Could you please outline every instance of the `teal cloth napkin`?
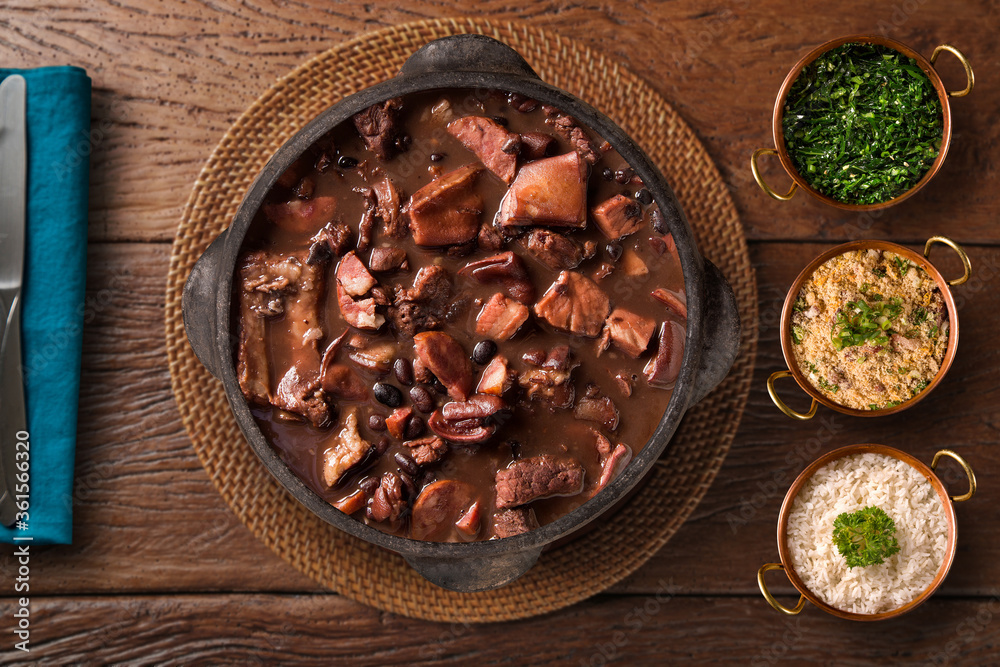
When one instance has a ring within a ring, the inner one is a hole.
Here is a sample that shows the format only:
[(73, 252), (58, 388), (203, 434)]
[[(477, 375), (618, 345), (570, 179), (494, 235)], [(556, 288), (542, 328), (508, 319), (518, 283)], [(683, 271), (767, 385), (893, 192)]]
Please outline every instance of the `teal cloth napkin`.
[(28, 530), (0, 528), (0, 542), (11, 542), (13, 537), (31, 537), (34, 544), (69, 544), (72, 540), (72, 501), (86, 273), (89, 157), (92, 148), (90, 131), (91, 81), (84, 70), (77, 67), (48, 67), (28, 70), (0, 69), (0, 80), (17, 73), (26, 79), (27, 177), (28, 197), (22, 320), (22, 349), (30, 441), (30, 478)]

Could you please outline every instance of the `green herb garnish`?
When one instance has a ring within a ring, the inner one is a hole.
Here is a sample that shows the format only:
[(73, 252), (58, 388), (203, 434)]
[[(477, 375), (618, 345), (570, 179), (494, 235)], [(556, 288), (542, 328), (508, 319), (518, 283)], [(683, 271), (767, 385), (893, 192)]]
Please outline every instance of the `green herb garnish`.
[(803, 327), (796, 325), (792, 325), (792, 337), (793, 343), (797, 345), (801, 343), (804, 337), (805, 333)]
[(915, 396), (925, 389), (930, 383), (928, 380), (922, 380), (917, 386), (912, 389), (912, 395)]
[(914, 60), (882, 45), (850, 43), (828, 51), (805, 67), (794, 82), (787, 96), (783, 112), (784, 139), (795, 168), (814, 189), (839, 201), (852, 204), (875, 204), (889, 200), (909, 190), (920, 180), (937, 158), (943, 134), (943, 114), (941, 104), (933, 85)]
[(898, 273), (901, 278), (904, 277), (909, 270), (913, 265), (908, 261), (898, 256), (897, 255), (894, 259)]
[(819, 377), (818, 382), (819, 386), (823, 389), (830, 392), (835, 393), (839, 390), (839, 385), (835, 385), (830, 383), (823, 377)]
[(807, 308), (807, 304), (804, 298), (800, 297), (793, 303), (793, 312), (804, 312)]
[(927, 310), (922, 307), (916, 307), (912, 312), (910, 318), (912, 322), (915, 326), (918, 326), (927, 320), (928, 316)]
[(860, 289), (861, 294), (866, 295), (867, 295), (871, 287), (870, 283), (864, 282), (866, 283), (863, 283)]
[(873, 269), (873, 273), (880, 278), (885, 278), (887, 275), (887, 270), (883, 267), (877, 267)]
[(852, 513), (842, 513), (834, 520), (833, 541), (838, 550), (844, 557), (850, 568), (882, 564), (886, 559), (899, 552), (900, 548), (894, 535), (896, 530), (894, 520), (879, 507), (867, 507)]
[(847, 347), (861, 345), (870, 341), (878, 346), (888, 344), (893, 319), (898, 317), (902, 310), (900, 299), (893, 299), (888, 303), (875, 302), (872, 306), (862, 299), (848, 303), (836, 313), (834, 326), (831, 331), (831, 340), (836, 350), (841, 350)]

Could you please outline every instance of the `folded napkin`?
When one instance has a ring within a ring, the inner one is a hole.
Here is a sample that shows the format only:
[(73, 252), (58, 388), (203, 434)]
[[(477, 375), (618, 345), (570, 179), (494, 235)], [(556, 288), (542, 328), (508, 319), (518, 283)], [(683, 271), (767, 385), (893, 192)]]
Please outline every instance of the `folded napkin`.
[(13, 537), (33, 537), (33, 544), (69, 544), (72, 539), (72, 495), (84, 309), (86, 262), (90, 133), (91, 81), (84, 70), (76, 67), (50, 67), (28, 70), (0, 69), (0, 80), (17, 73), (26, 79), (27, 179), (27, 219), (22, 318), (22, 351), (30, 441), (30, 507), (27, 531), (0, 527), (0, 542), (11, 542)]

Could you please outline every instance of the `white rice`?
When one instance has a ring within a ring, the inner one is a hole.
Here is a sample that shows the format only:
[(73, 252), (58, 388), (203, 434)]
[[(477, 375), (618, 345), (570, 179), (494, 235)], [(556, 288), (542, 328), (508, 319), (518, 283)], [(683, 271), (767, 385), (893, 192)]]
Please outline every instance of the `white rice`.
[[(861, 614), (873, 614), (893, 610), (913, 600), (929, 587), (944, 561), (948, 538), (948, 526), (944, 508), (931, 483), (912, 466), (893, 457), (871, 452), (842, 457), (820, 468), (807, 480), (794, 499), (788, 519), (787, 534), (792, 567), (807, 588), (823, 601), (840, 610)], [(851, 513), (869, 506), (881, 507), (894, 521), (900, 551), (879, 565), (849, 568), (832, 540), (834, 520), (843, 512)]]

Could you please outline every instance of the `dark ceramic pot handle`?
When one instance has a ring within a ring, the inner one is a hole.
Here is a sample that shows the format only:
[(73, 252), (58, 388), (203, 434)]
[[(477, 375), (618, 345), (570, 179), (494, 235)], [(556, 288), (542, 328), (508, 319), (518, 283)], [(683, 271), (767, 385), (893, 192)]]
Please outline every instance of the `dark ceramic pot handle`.
[(216, 309), (218, 294), (218, 283), (219, 263), (223, 254), (224, 244), (227, 234), (223, 233), (215, 239), (198, 260), (192, 270), (184, 287), (182, 299), (182, 308), (184, 324), (187, 337), (198, 359), (214, 376), (218, 377), (218, 356), (215, 344), (216, 336)]
[(705, 342), (703, 348), (690, 405), (697, 403), (716, 387), (728, 374), (739, 353), (741, 333), (741, 327), (737, 304), (733, 290), (717, 267), (705, 259), (705, 309), (703, 338)]
[(464, 71), (505, 74), (538, 78), (537, 74), (515, 50), (492, 38), (477, 34), (465, 34), (441, 38), (427, 44), (414, 53), (403, 65), (399, 74), (403, 76)]
[(435, 584), (446, 589), (458, 592), (477, 592), (491, 590), (512, 582), (530, 569), (536, 562), (540, 554), (540, 550), (507, 552), (496, 556), (460, 559), (403, 555), (408, 564), (424, 577)]

